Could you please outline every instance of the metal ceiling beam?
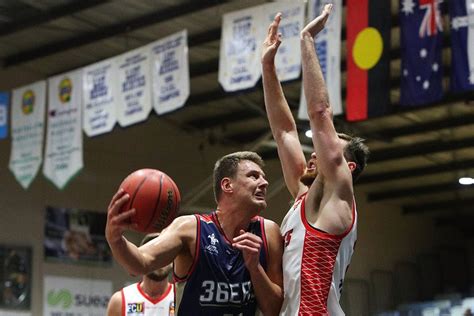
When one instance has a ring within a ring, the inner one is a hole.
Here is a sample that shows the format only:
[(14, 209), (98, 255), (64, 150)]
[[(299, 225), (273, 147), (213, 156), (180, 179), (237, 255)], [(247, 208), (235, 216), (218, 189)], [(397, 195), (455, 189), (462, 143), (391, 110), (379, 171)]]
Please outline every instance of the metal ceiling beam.
[(414, 187), (396, 190), (392, 189), (392, 190), (373, 192), (368, 193), (367, 198), (368, 202), (373, 202), (400, 198), (407, 197), (411, 197), (423, 195), (440, 193), (444, 192), (448, 192), (465, 191), (470, 189), (474, 189), (473, 187), (461, 185), (457, 183), (449, 182), (444, 182), (446, 183), (431, 185)]
[[(192, 0), (185, 3), (152, 12), (148, 14), (123, 22), (99, 29), (95, 31), (87, 32), (75, 37), (60, 41), (55, 42), (36, 48), (5, 57), (3, 61), (4, 67), (9, 67), (66, 50), (74, 48), (132, 31), (181, 16), (206, 9), (230, 1), (226, 0), (219, 1), (209, 0), (194, 1)], [(196, 46), (203, 41), (209, 41), (204, 34), (202, 38), (198, 38), (193, 42)], [(207, 36), (216, 35), (215, 30), (210, 30)]]
[(1, 24), (0, 32), (0, 36), (4, 36), (23, 30), (37, 26), (44, 23), (70, 15), (72, 15), (78, 12), (89, 9), (102, 4), (109, 2), (111, 0), (80, 0), (78, 1), (70, 2), (64, 5), (55, 6), (49, 10), (37, 15), (24, 18), (3, 24)]
[(426, 213), (436, 211), (445, 211), (468, 210), (472, 210), (472, 206), (474, 202), (474, 198), (470, 198), (468, 199), (455, 199), (451, 200), (439, 201), (431, 203), (423, 203), (406, 205), (402, 206), (403, 214)]
[(470, 169), (474, 168), (474, 160), (464, 160), (466, 161), (461, 161), (435, 165), (427, 167), (416, 168), (412, 168), (396, 171), (384, 172), (367, 175), (362, 174), (356, 185), (361, 184), (368, 184), (372, 183), (381, 182), (391, 181), (414, 177), (421, 176), (425, 176), (453, 171)]

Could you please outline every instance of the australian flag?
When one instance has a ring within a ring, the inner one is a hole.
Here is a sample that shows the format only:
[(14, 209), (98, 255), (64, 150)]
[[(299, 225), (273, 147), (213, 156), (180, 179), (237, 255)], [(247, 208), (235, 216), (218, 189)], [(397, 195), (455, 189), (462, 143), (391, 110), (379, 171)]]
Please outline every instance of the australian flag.
[(440, 8), (440, 3), (444, 0), (400, 0), (401, 51), (401, 61), (402, 65), (401, 76), (401, 89), (400, 104), (406, 106), (411, 106), (424, 104), (433, 102), (441, 99), (443, 95), (442, 82), (442, 33), (443, 29)]
[(451, 30), (451, 68), (451, 91), (456, 92), (474, 90), (474, 1), (470, 0), (449, 0), (449, 7)]

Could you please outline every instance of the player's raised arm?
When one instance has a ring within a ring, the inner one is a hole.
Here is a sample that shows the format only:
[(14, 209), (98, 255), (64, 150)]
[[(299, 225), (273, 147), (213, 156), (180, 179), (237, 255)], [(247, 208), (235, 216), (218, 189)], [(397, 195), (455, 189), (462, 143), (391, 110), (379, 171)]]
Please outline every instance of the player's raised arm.
[(281, 13), (278, 13), (273, 22), (269, 25), (267, 36), (263, 44), (262, 55), (262, 66), (263, 82), (265, 105), (269, 121), (273, 136), (277, 144), (279, 157), (281, 162), (284, 176), (287, 187), (293, 197), (297, 197), (305, 187), (298, 181), (304, 172), (306, 166), (306, 162), (298, 136), (296, 124), (291, 111), (285, 97), (280, 83), (277, 77), (275, 65), (275, 56), (281, 41), (281, 34), (278, 33), (278, 27), (282, 17)]

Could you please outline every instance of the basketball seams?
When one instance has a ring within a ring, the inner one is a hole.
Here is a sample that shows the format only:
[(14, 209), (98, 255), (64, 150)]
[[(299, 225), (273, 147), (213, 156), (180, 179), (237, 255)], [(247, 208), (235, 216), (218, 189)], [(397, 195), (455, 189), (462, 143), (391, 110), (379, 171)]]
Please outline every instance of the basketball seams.
[(147, 232), (150, 227), (150, 225), (154, 222), (158, 206), (159, 206), (161, 198), (161, 193), (163, 186), (163, 182), (164, 176), (161, 172), (159, 175), (160, 179), (159, 183), (160, 183), (159, 187), (159, 191), (156, 200), (155, 205), (153, 209), (153, 213), (151, 217), (150, 215), (150, 219), (148, 223), (144, 228)]
[(140, 190), (140, 189), (143, 185), (147, 179), (148, 177), (148, 175), (146, 175), (142, 181), (138, 184), (134, 191), (129, 205), (130, 205), (129, 209), (132, 209), (133, 207), (134, 202), (137, 195)]

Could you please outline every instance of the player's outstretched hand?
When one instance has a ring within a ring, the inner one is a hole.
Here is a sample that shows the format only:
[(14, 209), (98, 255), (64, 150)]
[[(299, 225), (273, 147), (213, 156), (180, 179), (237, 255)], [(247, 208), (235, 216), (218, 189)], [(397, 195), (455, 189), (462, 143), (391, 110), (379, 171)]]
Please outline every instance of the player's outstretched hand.
[(325, 26), (326, 22), (327, 21), (332, 10), (333, 5), (331, 4), (326, 4), (323, 9), (320, 15), (318, 16), (306, 25), (301, 32), (301, 38), (308, 34), (312, 37), (314, 38)]
[(282, 13), (277, 13), (273, 21), (270, 25), (268, 29), (267, 35), (263, 43), (262, 52), (262, 56), (261, 60), (262, 64), (274, 65), (274, 59), (279, 47), (281, 43), (281, 33), (278, 33), (278, 28), (282, 17)]
[(122, 238), (122, 235), (125, 230), (132, 230), (136, 229), (136, 224), (132, 223), (131, 218), (136, 210), (132, 209), (123, 211), (123, 208), (128, 201), (130, 197), (123, 189), (119, 189), (119, 190), (113, 197), (108, 207), (106, 227), (105, 231), (108, 242), (112, 243), (116, 242)]

